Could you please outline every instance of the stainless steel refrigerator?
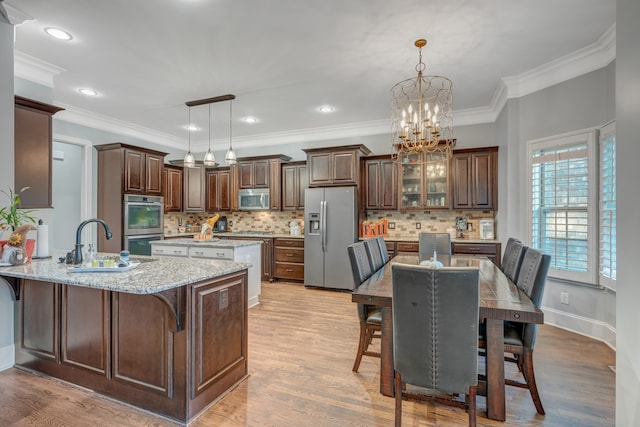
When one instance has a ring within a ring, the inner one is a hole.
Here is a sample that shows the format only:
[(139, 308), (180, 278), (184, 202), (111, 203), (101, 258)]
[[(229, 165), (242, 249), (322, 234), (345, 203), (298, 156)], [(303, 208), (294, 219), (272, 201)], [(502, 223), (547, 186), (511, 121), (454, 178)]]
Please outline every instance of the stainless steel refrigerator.
[(304, 282), (305, 286), (319, 287), (350, 290), (354, 289), (352, 274), (347, 251), (347, 246), (357, 241), (358, 235), (357, 219), (356, 187), (334, 187), (330, 188), (310, 188), (305, 190), (304, 263)]

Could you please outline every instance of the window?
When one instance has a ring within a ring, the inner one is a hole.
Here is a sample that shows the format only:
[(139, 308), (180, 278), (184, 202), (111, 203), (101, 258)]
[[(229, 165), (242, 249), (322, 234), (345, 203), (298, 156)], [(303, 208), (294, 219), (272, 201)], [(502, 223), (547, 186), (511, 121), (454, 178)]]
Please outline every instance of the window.
[(595, 284), (597, 280), (597, 245), (594, 244), (597, 230), (597, 182), (595, 130), (590, 130), (571, 133), (529, 142), (528, 147), (529, 151), (528, 186), (530, 193), (528, 199), (531, 246), (552, 256), (549, 276), (570, 280)]
[(599, 198), (600, 202), (599, 211), (600, 216), (599, 221), (600, 246), (599, 253), (599, 267), (600, 283), (615, 290), (616, 272), (616, 144), (615, 123), (611, 123), (602, 128), (600, 132), (600, 157)]

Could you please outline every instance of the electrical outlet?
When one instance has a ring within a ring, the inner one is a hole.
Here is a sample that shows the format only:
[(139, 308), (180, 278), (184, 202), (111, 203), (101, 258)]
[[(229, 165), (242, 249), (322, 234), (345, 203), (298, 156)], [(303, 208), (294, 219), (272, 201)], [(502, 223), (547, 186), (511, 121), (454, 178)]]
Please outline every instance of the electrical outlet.
[(568, 292), (561, 292), (560, 295), (561, 303), (564, 304), (569, 305), (569, 296)]
[(415, 227), (416, 225), (416, 229), (421, 229), (421, 224), (420, 222), (416, 222)]
[(233, 226), (233, 221), (229, 221), (229, 225), (230, 227)]
[(388, 224), (388, 228), (391, 229), (395, 229), (396, 227), (396, 226), (395, 222), (389, 222)]

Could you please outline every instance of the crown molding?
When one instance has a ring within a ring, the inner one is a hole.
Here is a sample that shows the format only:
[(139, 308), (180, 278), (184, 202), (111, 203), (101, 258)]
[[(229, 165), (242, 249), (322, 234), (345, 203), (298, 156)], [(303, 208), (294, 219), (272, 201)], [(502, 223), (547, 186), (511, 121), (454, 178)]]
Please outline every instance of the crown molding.
[(14, 52), (14, 76), (15, 76), (52, 88), (54, 87), (54, 77), (63, 72), (67, 70), (66, 69), (44, 61), (16, 50)]
[(10, 23), (15, 26), (20, 25), (27, 21), (33, 20), (33, 17), (9, 4), (5, 3), (4, 2), (4, 6), (7, 13), (8, 17)]
[(143, 140), (172, 148), (187, 146), (186, 140), (148, 128), (136, 125), (106, 116), (101, 115), (63, 103), (54, 100), (54, 104), (66, 109), (56, 114), (55, 118), (64, 121), (100, 130)]
[[(615, 22), (595, 43), (521, 74), (502, 78), (498, 83), (491, 100), (488, 106), (454, 111), (454, 126), (463, 126), (495, 122), (509, 98), (518, 98), (604, 67), (616, 59), (616, 27)], [(340, 125), (261, 134), (234, 138), (233, 145), (237, 147), (266, 146), (377, 135), (390, 133), (390, 121), (386, 119)], [(187, 140), (146, 128), (57, 102), (66, 109), (56, 115), (56, 119), (136, 138), (173, 148), (187, 149)], [(15, 75), (53, 88), (53, 78), (65, 69), (16, 51), (15, 56)], [(228, 147), (228, 140), (218, 139), (210, 142), (212, 147), (222, 149)], [(192, 142), (192, 150), (201, 147), (206, 150), (209, 141)]]

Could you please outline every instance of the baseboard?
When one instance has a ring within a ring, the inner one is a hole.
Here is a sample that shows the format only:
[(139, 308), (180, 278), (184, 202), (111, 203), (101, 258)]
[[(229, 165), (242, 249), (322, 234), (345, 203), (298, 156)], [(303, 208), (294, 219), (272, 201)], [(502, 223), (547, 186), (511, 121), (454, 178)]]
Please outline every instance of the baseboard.
[(15, 360), (15, 349), (13, 344), (1, 347), (0, 348), (0, 371), (8, 369), (14, 366)]
[(248, 299), (248, 308), (251, 308), (259, 304), (259, 297), (257, 294), (256, 296)]
[(542, 307), (545, 317), (544, 323), (552, 325), (602, 342), (615, 351), (616, 349), (616, 329), (607, 323), (577, 315), (546, 307)]

